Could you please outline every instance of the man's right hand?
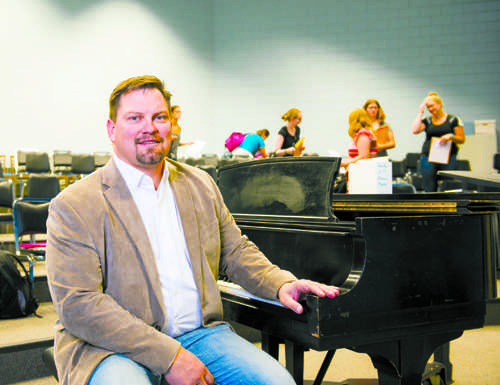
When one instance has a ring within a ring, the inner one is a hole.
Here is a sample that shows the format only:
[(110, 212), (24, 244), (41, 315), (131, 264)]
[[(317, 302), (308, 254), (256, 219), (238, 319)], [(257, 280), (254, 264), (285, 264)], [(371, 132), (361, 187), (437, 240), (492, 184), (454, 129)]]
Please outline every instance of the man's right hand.
[(167, 372), (164, 376), (169, 385), (212, 385), (214, 381), (213, 377), (203, 363), (192, 353), (181, 347), (177, 356)]

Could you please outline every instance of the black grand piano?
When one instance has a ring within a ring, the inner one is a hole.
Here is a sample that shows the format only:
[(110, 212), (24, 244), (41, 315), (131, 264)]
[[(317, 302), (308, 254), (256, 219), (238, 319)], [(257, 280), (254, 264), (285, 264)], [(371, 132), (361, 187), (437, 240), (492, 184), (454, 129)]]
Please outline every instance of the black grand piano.
[[(243, 232), (276, 264), (291, 271), (297, 276), (339, 286), (342, 294), (334, 298), (322, 298), (309, 294), (304, 298), (305, 312), (299, 316), (275, 302), (258, 299), (221, 277), (220, 285), (223, 299), (225, 318), (262, 331), (262, 348), (274, 356), (278, 356), (279, 343), (284, 343), (286, 365), (299, 385), (303, 384), (304, 352), (310, 349), (328, 352), (313, 384), (321, 384), (336, 349), (345, 348), (368, 354), (377, 370), (379, 385), (432, 383), (428, 375), (434, 370), (442, 384), (451, 382), (451, 365), (447, 359), (448, 342), (462, 335), (464, 330), (483, 327), (485, 317), (486, 301), (496, 296), (496, 262), (498, 243), (497, 215), (500, 205), (500, 193), (457, 194), (353, 195), (332, 193), (340, 162), (339, 158), (312, 157), (267, 159), (237, 164), (220, 169), (218, 183), (226, 203)], [(441, 359), (444, 365), (427, 362), (434, 352), (434, 359)]]

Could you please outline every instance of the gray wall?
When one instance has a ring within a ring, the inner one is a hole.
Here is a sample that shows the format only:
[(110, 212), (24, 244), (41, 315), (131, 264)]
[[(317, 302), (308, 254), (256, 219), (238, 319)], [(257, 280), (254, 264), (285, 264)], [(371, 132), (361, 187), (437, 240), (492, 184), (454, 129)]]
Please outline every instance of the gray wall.
[[(308, 152), (345, 154), (349, 139), (347, 135), (347, 116), (352, 109), (362, 106), (367, 98), (379, 99), (395, 134), (397, 146), (389, 155), (401, 160), (406, 152), (420, 152), (423, 135), (413, 136), (409, 130), (420, 104), (430, 90), (441, 94), (446, 111), (458, 115), (465, 121), (500, 118), (500, 25), (500, 1), (414, 0), (314, 0), (306, 2), (300, 0), (276, 1), (256, 0), (247, 3), (241, 0), (217, 0), (216, 5), (215, 41), (217, 105), (217, 128), (225, 133), (233, 129), (255, 129), (267, 127), (275, 134), (283, 123), (279, 118), (289, 107), (299, 107), (304, 113), (302, 127)], [(274, 134), (268, 144), (274, 143)]]
[(174, 96), (174, 102), (182, 105), (186, 113), (183, 121), (188, 132), (190, 127), (196, 127), (195, 135), (201, 137), (209, 135), (207, 121), (213, 121), (212, 75), (213, 55), (213, 1), (182, 0), (174, 1), (36, 0), (0, 1), (2, 58), (0, 65), (4, 79), (0, 100), (3, 112), (2, 127), (3, 137), (0, 143), (0, 154), (14, 153), (16, 148), (36, 148), (41, 150), (68, 149), (76, 152), (103, 151), (111, 149), (106, 133), (107, 105), (109, 95), (116, 84), (127, 77), (144, 74), (155, 74), (165, 81)]
[(370, 97), (380, 101), (395, 132), (397, 147), (389, 154), (395, 159), (403, 159), (405, 152), (419, 152), (423, 137), (410, 134), (410, 126), (423, 99), (429, 91), (437, 91), (443, 99), (445, 110), (471, 122), (476, 119), (500, 119), (500, 79), (498, 72), (500, 57), (500, 1), (474, 0), (386, 0), (310, 0), (252, 0), (115, 1), (97, 0), (2, 0), (0, 4), (2, 56), (1, 66), (5, 84), (1, 94), (3, 138), (0, 144), (0, 154), (14, 153), (16, 148), (67, 149), (78, 152), (108, 150), (109, 146), (105, 130), (108, 96), (114, 86), (125, 77), (148, 73), (155, 74), (164, 80), (183, 110), (183, 139), (205, 142), (202, 152), (223, 154), (223, 141), (233, 130), (252, 131), (266, 127), (273, 133), (266, 146), (271, 149), (282, 122), (279, 117), (291, 107), (299, 107), (304, 113), (302, 128), (308, 151), (323, 154), (345, 154), (349, 139), (347, 135), (347, 114)]

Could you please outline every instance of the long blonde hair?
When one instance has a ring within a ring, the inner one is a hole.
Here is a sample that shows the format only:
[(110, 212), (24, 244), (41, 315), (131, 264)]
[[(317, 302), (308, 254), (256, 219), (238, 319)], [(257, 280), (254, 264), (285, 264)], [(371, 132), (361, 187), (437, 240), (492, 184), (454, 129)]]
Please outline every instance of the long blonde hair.
[(299, 109), (295, 108), (292, 108), (282, 115), (281, 119), (285, 121), (289, 121), (298, 117), (301, 112)]
[(371, 120), (367, 112), (362, 108), (357, 108), (350, 113), (348, 119), (349, 126), (348, 133), (351, 138), (355, 136), (358, 131), (363, 128), (369, 129), (371, 132), (372, 128)]

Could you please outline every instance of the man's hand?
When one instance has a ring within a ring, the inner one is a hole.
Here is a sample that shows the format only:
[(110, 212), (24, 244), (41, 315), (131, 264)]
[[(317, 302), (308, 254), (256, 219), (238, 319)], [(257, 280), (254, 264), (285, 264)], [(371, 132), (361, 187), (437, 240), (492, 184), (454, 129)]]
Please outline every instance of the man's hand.
[(203, 363), (193, 354), (187, 350), (181, 347), (177, 356), (168, 371), (164, 376), (169, 385), (212, 385), (214, 381), (213, 377)]
[(327, 285), (308, 280), (299, 280), (286, 283), (279, 289), (278, 296), (282, 305), (290, 309), (299, 314), (303, 313), (303, 307), (298, 302), (302, 294), (307, 293), (313, 293), (321, 297), (327, 296), (333, 298), (339, 294), (339, 288), (334, 286)]

